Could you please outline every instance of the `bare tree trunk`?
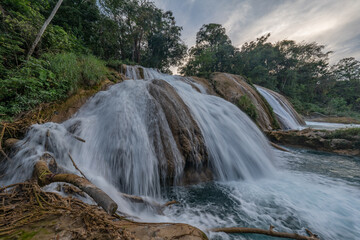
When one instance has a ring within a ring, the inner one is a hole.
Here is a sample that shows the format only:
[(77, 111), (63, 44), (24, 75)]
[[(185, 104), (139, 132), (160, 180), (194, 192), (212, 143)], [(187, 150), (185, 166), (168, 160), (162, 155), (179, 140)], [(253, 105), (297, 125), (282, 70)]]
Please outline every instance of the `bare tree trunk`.
[(28, 60), (33, 53), (42, 36), (46, 29), (49, 24), (55, 15), (61, 4), (62, 4), (63, 0), (59, 0), (55, 6), (47, 20), (44, 23), (42, 27), (37, 35), (35, 40), (32, 45), (27, 55), (26, 59)]

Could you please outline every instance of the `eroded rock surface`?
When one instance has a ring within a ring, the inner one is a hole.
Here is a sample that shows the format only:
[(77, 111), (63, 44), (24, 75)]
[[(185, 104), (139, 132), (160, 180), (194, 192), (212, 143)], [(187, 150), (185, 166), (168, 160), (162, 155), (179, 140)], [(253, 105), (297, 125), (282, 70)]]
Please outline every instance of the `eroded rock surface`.
[(223, 73), (215, 73), (211, 75), (211, 85), (208, 80), (202, 79), (203, 78), (192, 77), (195, 81), (203, 86), (206, 90), (208, 94), (216, 95), (221, 97), (228, 101), (232, 102), (236, 106), (241, 96), (247, 96), (256, 109), (257, 115), (256, 122), (259, 127), (264, 131), (278, 128), (267, 104), (258, 92), (240, 76), (231, 74)]
[(280, 131), (272, 131), (266, 132), (271, 141), (287, 145), (290, 145), (298, 147), (303, 147), (316, 150), (330, 152), (352, 156), (360, 156), (360, 134), (346, 134), (346, 130), (327, 131), (323, 130), (314, 130), (309, 128), (300, 131), (296, 130)]
[[(168, 124), (183, 159), (184, 165), (184, 171), (186, 176), (186, 171), (191, 171), (198, 174), (199, 180), (207, 180), (211, 179), (211, 175), (207, 170), (207, 154), (204, 139), (200, 129), (196, 122), (191, 115), (189, 109), (171, 85), (162, 80), (153, 80), (149, 86), (149, 92), (160, 106), (165, 115)], [(157, 147), (157, 153), (160, 159), (164, 153), (167, 160), (168, 171), (167, 175), (171, 178), (175, 176), (174, 172), (176, 171), (174, 162), (172, 161), (175, 159), (174, 152), (167, 147), (170, 145), (169, 138), (161, 125), (158, 125), (161, 134), (160, 138), (162, 142), (161, 145), (161, 149)], [(155, 142), (153, 146), (159, 146), (159, 143)]]

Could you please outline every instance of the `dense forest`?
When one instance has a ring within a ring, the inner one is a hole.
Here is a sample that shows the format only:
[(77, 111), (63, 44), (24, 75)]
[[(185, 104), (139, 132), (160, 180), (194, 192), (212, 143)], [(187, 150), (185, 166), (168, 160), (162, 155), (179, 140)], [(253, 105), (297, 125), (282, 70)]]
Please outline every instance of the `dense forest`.
[(147, 67), (157, 68), (164, 72), (170, 72), (170, 66), (179, 66), (182, 75), (194, 75), (208, 78), (212, 72), (225, 72), (243, 75), (251, 82), (277, 91), (287, 96), (301, 113), (317, 112), (360, 118), (360, 62), (353, 58), (346, 58), (333, 65), (329, 63), (330, 52), (325, 52), (325, 46), (314, 42), (310, 43), (285, 40), (274, 43), (268, 42), (270, 35), (263, 36), (253, 41), (243, 44), (240, 49), (234, 47), (224, 28), (218, 24), (207, 24), (202, 26), (196, 36), (196, 45), (188, 50), (181, 38), (182, 27), (176, 25), (175, 19), (171, 11), (164, 11), (156, 7), (153, 2), (144, 0), (64, 0), (59, 9), (44, 33), (32, 56), (27, 55), (42, 25), (56, 4), (58, 0), (2, 0), (0, 6), (0, 117), (7, 120), (41, 103), (60, 100), (74, 93), (81, 87), (91, 87), (110, 74), (107, 67), (113, 67), (122, 63), (129, 64), (137, 64)]
[(297, 109), (301, 113), (320, 112), (326, 114), (336, 114), (344, 116), (360, 117), (360, 62), (352, 57), (342, 59), (334, 65), (329, 64), (329, 55), (333, 52), (324, 52), (325, 46), (314, 42), (309, 43), (303, 42), (298, 43), (291, 40), (285, 40), (274, 43), (268, 41), (270, 34), (261, 37), (256, 40), (243, 44), (239, 50), (233, 46), (223, 27), (218, 24), (205, 24), (196, 35), (196, 45), (189, 50), (188, 62), (181, 69), (181, 73), (187, 75), (208, 76), (213, 72), (225, 72), (243, 75), (251, 82), (271, 89), (280, 92), (289, 98)]

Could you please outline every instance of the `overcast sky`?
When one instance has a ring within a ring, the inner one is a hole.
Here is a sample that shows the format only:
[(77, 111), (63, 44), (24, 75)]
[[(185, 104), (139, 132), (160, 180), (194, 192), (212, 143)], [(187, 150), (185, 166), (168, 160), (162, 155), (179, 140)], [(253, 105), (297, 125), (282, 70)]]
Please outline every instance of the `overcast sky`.
[(330, 50), (334, 51), (330, 58), (332, 63), (342, 58), (351, 56), (360, 60), (360, 0), (153, 0), (157, 7), (167, 10), (171, 10), (174, 14), (178, 25), (183, 27), (182, 37), (186, 44), (190, 47), (195, 44), (196, 33), (203, 24), (216, 23), (222, 24), (226, 29), (229, 36), (235, 46), (239, 47), (245, 42), (253, 40), (267, 33), (271, 33), (270, 42), (286, 39), (300, 41), (314, 41), (327, 46), (326, 50)]

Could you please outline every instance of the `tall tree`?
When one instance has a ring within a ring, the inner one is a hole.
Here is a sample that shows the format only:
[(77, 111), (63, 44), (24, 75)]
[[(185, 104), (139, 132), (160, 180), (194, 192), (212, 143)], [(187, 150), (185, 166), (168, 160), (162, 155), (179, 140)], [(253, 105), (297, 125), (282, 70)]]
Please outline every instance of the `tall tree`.
[(226, 29), (219, 24), (212, 23), (208, 24), (204, 24), (200, 29), (196, 36), (196, 45), (189, 50), (188, 55), (188, 61), (180, 70), (181, 73), (187, 75), (196, 75), (205, 76), (212, 72), (218, 71), (221, 72), (230, 72), (231, 70), (233, 59), (236, 52), (236, 48), (231, 45), (231, 41), (226, 34)]

